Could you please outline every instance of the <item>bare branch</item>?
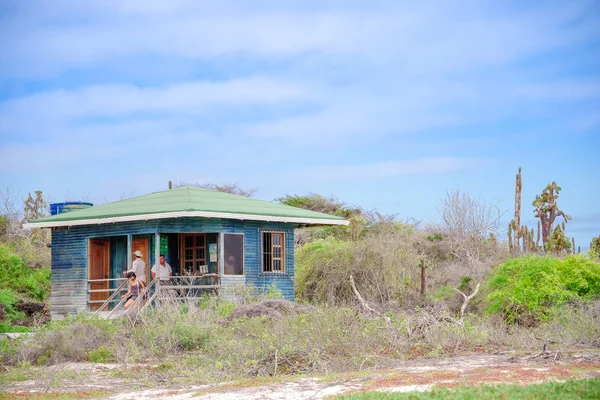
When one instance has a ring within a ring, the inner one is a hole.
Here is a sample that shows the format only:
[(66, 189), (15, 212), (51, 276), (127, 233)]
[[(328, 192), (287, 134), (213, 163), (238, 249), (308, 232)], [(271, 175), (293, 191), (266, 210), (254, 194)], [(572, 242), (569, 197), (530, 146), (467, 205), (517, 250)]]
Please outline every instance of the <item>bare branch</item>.
[(463, 296), (464, 300), (462, 307), (461, 305), (460, 316), (461, 321), (464, 317), (464, 313), (469, 302), (477, 293), (480, 287), (480, 283), (478, 283), (475, 288), (474, 292), (467, 296), (466, 294), (459, 290), (455, 288), (453, 288), (454, 290)]
[(369, 312), (370, 312), (378, 316), (382, 314), (380, 313), (369, 306), (368, 304), (361, 295), (359, 291), (357, 289), (352, 275), (350, 275), (350, 281), (353, 291), (357, 297), (363, 308)]

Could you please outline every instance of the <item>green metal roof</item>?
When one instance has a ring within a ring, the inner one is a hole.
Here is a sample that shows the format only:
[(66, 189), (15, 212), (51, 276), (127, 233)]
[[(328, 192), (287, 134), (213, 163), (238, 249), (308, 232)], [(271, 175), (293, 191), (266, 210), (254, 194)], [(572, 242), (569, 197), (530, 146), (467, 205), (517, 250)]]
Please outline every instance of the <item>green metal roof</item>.
[(154, 193), (133, 198), (56, 215), (31, 221), (23, 226), (30, 228), (93, 224), (163, 218), (190, 217), (208, 217), (273, 221), (314, 224), (348, 225), (348, 221), (340, 217), (266, 201), (216, 191), (193, 186), (182, 186), (173, 189)]

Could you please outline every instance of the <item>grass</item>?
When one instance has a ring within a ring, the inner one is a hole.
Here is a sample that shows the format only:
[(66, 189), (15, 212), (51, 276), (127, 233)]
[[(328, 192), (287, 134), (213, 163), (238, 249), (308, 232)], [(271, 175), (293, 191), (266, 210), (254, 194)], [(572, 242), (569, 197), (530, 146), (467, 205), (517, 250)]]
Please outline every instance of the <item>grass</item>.
[(517, 385), (494, 385), (468, 386), (451, 389), (443, 388), (425, 392), (401, 393), (369, 392), (335, 396), (334, 400), (387, 400), (424, 399), (438, 400), (501, 399), (519, 400), (532, 399), (561, 400), (582, 399), (600, 399), (600, 379), (586, 379), (584, 380), (571, 380), (564, 382), (553, 382), (523, 386)]
[(40, 400), (68, 400), (89, 399), (102, 398), (108, 396), (111, 392), (103, 391), (74, 391), (72, 392), (63, 392), (41, 393), (16, 393), (0, 392), (0, 400), (9, 399), (17, 399)]

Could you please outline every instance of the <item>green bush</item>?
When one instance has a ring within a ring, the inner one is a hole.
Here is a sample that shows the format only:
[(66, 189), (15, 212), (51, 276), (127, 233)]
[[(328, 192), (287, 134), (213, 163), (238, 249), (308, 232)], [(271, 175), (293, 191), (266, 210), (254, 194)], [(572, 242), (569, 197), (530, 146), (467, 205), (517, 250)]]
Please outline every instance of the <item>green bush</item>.
[(487, 297), (489, 304), (488, 311), (493, 314), (500, 314), (508, 322), (529, 325), (533, 325), (543, 320), (549, 320), (555, 311), (557, 306), (571, 300), (590, 299), (600, 294), (600, 264), (582, 255), (574, 255), (561, 259), (549, 256), (542, 257), (533, 255), (531, 256), (511, 259), (494, 270), (488, 284), (489, 293)]
[(18, 358), (24, 360), (36, 363), (40, 365), (52, 365), (66, 360), (77, 361), (86, 361), (90, 359), (90, 353), (99, 356), (104, 352), (94, 353), (102, 346), (109, 350), (114, 342), (121, 339), (117, 333), (119, 329), (109, 320), (87, 314), (80, 314), (61, 321), (53, 321), (38, 330), (32, 335), (23, 338), (20, 344)]
[(327, 300), (328, 294), (336, 291), (336, 287), (332, 284), (343, 284), (338, 277), (333, 277), (330, 275), (347, 275), (348, 265), (352, 257), (351, 252), (351, 243), (338, 240), (332, 237), (326, 239), (322, 239), (305, 245), (296, 250), (295, 277), (295, 289), (296, 297), (301, 300), (310, 300), (318, 302), (323, 302)]
[(4, 289), (0, 289), (0, 303), (4, 308), (4, 319), (0, 326), (0, 332), (4, 333), (7, 332), (24, 332), (29, 331), (29, 328), (20, 326), (14, 326), (10, 325), (10, 322), (16, 320), (22, 320), (26, 318), (26, 315), (22, 312), (17, 311), (16, 305), (19, 299), (15, 294), (8, 290)]
[(28, 332), (32, 329), (31, 328), (23, 326), (15, 326), (5, 322), (0, 322), (0, 333), (11, 333)]
[(351, 274), (359, 292), (365, 300), (374, 304), (395, 304), (408, 307), (421, 300), (417, 290), (419, 283), (419, 264), (423, 257), (415, 244), (419, 236), (410, 226), (395, 223), (385, 224), (381, 223), (372, 228), (355, 241), (342, 241), (331, 237), (306, 244), (296, 250), (295, 288), (298, 299), (319, 303), (326, 302), (331, 304), (344, 305), (355, 304), (356, 298), (349, 279)]
[(99, 363), (104, 363), (109, 361), (113, 358), (113, 354), (111, 350), (101, 345), (98, 349), (92, 350), (88, 352), (88, 356), (90, 361), (92, 362)]
[(10, 248), (3, 244), (0, 244), (0, 289), (5, 289), (21, 295), (27, 298), (43, 301), (47, 299), (50, 289), (50, 279), (51, 273), (49, 267), (37, 268), (32, 268), (26, 265), (23, 259), (13, 252)]

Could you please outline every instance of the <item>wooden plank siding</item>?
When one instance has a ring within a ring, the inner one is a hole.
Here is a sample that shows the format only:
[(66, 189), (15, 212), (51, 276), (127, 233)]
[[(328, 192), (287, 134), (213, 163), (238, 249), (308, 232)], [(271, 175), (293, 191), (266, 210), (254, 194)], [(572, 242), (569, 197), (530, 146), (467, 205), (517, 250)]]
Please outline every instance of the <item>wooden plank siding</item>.
[[(242, 233), (244, 237), (244, 276), (222, 276), (221, 281), (222, 286), (221, 293), (226, 296), (235, 284), (250, 284), (259, 291), (267, 291), (272, 284), (287, 299), (294, 300), (294, 237), (293, 224), (289, 223), (232, 220), (213, 218), (184, 218), (126, 222), (110, 224), (74, 226), (65, 230), (56, 230), (52, 232), (52, 281), (50, 301), (52, 318), (57, 319), (87, 310), (88, 250), (89, 239), (122, 236), (125, 240), (128, 235), (152, 235), (156, 233), (215, 233), (219, 232), (230, 233)], [(262, 230), (275, 230), (285, 232), (285, 273), (262, 274), (261, 257), (261, 234)], [(111, 265), (111, 277), (117, 277), (119, 265)], [(154, 262), (154, 254), (151, 254), (149, 262), (151, 267)], [(124, 263), (121, 257), (117, 264)], [(127, 247), (121, 242), (120, 248)], [(219, 260), (220, 267), (224, 260)]]

